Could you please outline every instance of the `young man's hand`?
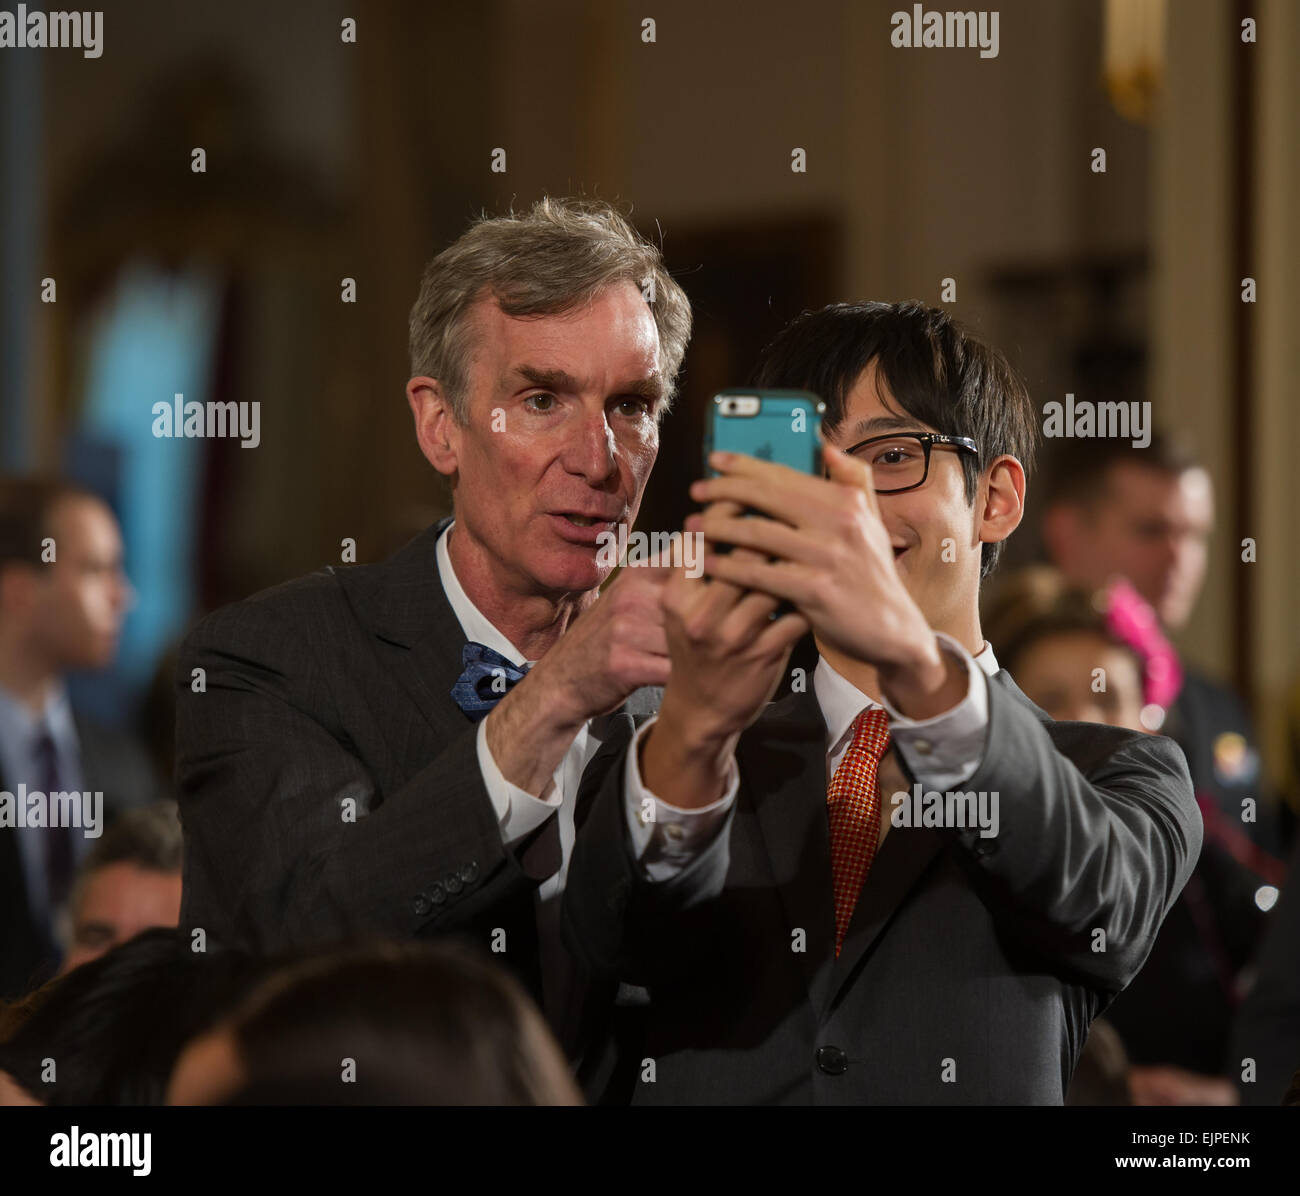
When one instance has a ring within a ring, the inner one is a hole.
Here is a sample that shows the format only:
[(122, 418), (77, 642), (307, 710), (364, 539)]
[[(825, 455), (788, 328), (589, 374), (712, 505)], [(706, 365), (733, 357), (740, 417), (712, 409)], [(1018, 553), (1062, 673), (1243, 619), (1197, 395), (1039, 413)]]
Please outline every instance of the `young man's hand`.
[[(712, 578), (789, 602), (808, 620), (821, 643), (876, 669), (886, 695), (906, 716), (925, 719), (951, 708), (964, 696), (967, 679), (959, 661), (940, 650), (936, 636), (899, 575), (890, 536), (882, 520), (868, 465), (828, 445), (824, 447), (829, 479), (810, 476), (780, 465), (737, 454), (714, 454), (710, 463), (723, 475), (694, 483), (691, 497), (713, 505), (687, 522), (688, 531), (701, 531), (707, 539), (753, 550), (705, 557), (705, 572)], [(746, 517), (743, 507), (759, 513)]]
[[(709, 804), (722, 796), (728, 764), (740, 733), (755, 720), (776, 689), (794, 643), (810, 629), (804, 616), (792, 613), (772, 618), (781, 600), (761, 592), (750, 592), (724, 581), (691, 578), (677, 570), (662, 593), (671, 670), (658, 719), (645, 736), (640, 757), (642, 780), (648, 789), (670, 805), (689, 809)], [(758, 555), (738, 548), (741, 559)]]

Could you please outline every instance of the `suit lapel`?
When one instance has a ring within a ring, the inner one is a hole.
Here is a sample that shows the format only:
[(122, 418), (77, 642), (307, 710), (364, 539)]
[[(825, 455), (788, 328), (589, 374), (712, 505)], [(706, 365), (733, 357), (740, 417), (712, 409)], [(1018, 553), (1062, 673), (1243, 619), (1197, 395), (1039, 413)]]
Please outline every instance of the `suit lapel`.
[(802, 930), (806, 936), (805, 951), (792, 953), (804, 968), (815, 1006), (820, 1006), (829, 979), (825, 962), (834, 951), (834, 915), (832, 899), (829, 827), (825, 799), (825, 747), (827, 730), (814, 694), (810, 691), (792, 695), (772, 705), (753, 728), (742, 736), (738, 748), (741, 802), (753, 809), (791, 932)]
[(467, 720), (449, 694), (462, 669), (463, 630), (448, 600), (437, 569), (436, 540), (450, 520), (450, 516), (420, 533), (386, 562), (369, 568), (339, 570), (336, 574), (358, 619), (377, 638), (380, 659), (407, 693), (422, 718), (441, 739), (464, 728)]
[[(336, 574), (358, 619), (376, 638), (380, 658), (409, 696), (425, 723), (441, 740), (464, 729), (468, 721), (451, 696), (451, 690), (463, 670), (462, 651), (465, 634), (447, 597), (439, 574), (436, 547), (438, 538), (451, 519), (450, 515), (422, 532), (387, 561), (368, 568), (338, 570)], [(590, 767), (623, 749), (634, 728), (633, 715), (643, 716), (655, 712), (661, 691), (646, 688), (636, 691), (621, 708), (592, 722), (592, 733), (602, 744), (588, 766), (588, 773), (599, 776), (604, 770)]]
[[(826, 995), (828, 1004), (852, 977), (864, 955), (869, 951), (909, 892), (918, 882), (946, 841), (936, 828), (907, 828), (893, 827), (878, 851), (854, 909), (840, 954), (830, 971), (830, 981)], [(822, 1003), (818, 1012), (824, 1012), (827, 1006)]]

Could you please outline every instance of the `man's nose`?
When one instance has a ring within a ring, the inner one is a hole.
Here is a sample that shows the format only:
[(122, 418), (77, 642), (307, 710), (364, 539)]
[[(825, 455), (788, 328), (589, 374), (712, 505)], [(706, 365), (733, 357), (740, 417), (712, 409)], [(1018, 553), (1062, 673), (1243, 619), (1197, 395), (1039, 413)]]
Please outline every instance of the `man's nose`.
[(585, 412), (580, 420), (576, 422), (564, 453), (564, 464), (568, 472), (581, 476), (590, 484), (602, 482), (616, 469), (616, 445), (613, 431), (603, 410), (599, 412)]

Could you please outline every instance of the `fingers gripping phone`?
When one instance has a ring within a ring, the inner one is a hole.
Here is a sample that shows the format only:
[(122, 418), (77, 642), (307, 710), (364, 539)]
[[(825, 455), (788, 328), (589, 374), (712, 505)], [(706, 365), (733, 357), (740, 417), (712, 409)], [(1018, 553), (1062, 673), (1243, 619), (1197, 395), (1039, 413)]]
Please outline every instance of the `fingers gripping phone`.
[[(718, 392), (713, 398), (705, 443), (705, 466), (710, 451), (723, 451), (744, 454), (819, 476), (822, 471), (819, 431), (826, 405), (815, 395), (805, 390), (792, 390), (732, 388)], [(709, 476), (716, 476), (716, 471), (709, 470)]]

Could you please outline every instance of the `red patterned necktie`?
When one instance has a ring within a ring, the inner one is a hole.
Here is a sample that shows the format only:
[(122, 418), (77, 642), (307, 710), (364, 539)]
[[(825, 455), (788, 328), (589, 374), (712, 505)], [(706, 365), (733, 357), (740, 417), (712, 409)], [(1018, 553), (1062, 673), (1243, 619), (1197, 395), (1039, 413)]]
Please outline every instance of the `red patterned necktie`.
[(833, 888), (836, 928), (836, 953), (838, 957), (858, 896), (875, 855), (880, 825), (880, 808), (877, 791), (878, 763), (890, 745), (886, 712), (878, 707), (865, 709), (855, 720), (852, 740), (833, 776), (828, 790)]

